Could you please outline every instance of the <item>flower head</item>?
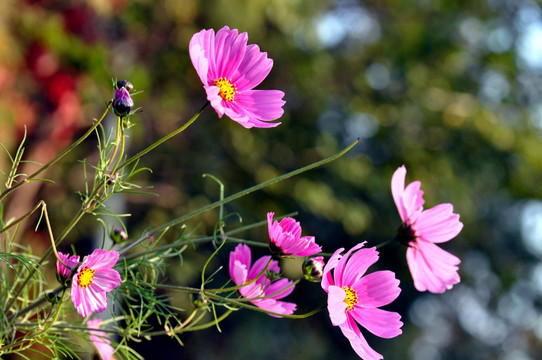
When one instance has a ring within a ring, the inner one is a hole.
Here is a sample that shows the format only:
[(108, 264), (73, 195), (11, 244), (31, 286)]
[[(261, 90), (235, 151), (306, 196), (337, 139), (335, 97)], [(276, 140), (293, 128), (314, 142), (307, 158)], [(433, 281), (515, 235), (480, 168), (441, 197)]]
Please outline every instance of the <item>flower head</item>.
[(94, 330), (90, 330), (91, 329), (99, 329), (102, 321), (98, 319), (92, 319), (87, 321), (87, 327), (89, 328), (89, 333), (89, 337), (97, 351), (99, 356), (101, 360), (115, 360), (114, 356), (113, 358), (114, 349), (111, 345), (111, 341), (107, 338), (104, 332)]
[(273, 65), (273, 61), (267, 57), (267, 53), (261, 52), (258, 46), (254, 44), (247, 45), (248, 39), (247, 33), (239, 34), (237, 29), (230, 30), (226, 25), (215, 34), (213, 29), (203, 30), (193, 35), (189, 45), (189, 51), (192, 62), (202, 82), (209, 101), (220, 117), (226, 115), (246, 128), (266, 128), (278, 126), (280, 122), (270, 123), (283, 115), (282, 107), (286, 102), (282, 100), (284, 92), (276, 90), (252, 90), (267, 77)]
[(275, 279), (275, 275), (280, 273), (280, 268), (276, 260), (271, 260), (271, 256), (264, 256), (255, 261), (251, 266), (251, 252), (249, 247), (244, 244), (240, 244), (230, 253), (229, 264), (229, 273), (234, 283), (239, 286), (239, 291), (242, 296), (261, 309), (276, 313), (288, 315), (292, 314), (296, 308), (296, 303), (278, 301), (291, 293), (294, 288), (293, 282), (285, 278)]
[[(78, 265), (79, 261), (79, 256), (64, 254), (60, 252), (58, 252), (58, 254), (61, 260), (67, 265), (71, 268), (72, 268)], [(69, 277), (71, 270), (65, 266), (59, 261), (57, 260), (56, 262), (57, 272), (63, 279), (67, 279)]]
[(72, 301), (79, 314), (84, 317), (88, 316), (92, 312), (103, 312), (107, 307), (107, 301), (106, 294), (119, 286), (121, 281), (120, 274), (112, 268), (118, 260), (119, 253), (115, 251), (108, 251), (101, 249), (97, 249), (90, 255), (86, 256), (73, 278), (72, 281), (71, 295)]
[(273, 220), (274, 213), (270, 212), (267, 214), (268, 222), (268, 230), (271, 242), (270, 247), (274, 254), (300, 256), (310, 256), (322, 251), (321, 247), (315, 243), (315, 238), (312, 236), (307, 236), (301, 237), (301, 228), (300, 223), (289, 217), (283, 219), (279, 222)]
[(399, 241), (408, 246), (407, 253), (407, 262), (414, 281), (414, 285), (418, 291), (429, 291), (435, 293), (441, 293), (451, 288), (460, 281), (458, 270), (459, 259), (453, 255), (443, 250), (435, 244), (448, 241), (458, 235), (464, 225), (459, 220), (459, 215), (454, 213), (452, 204), (440, 204), (430, 209), (424, 210), (423, 192), (419, 181), (414, 181), (405, 187), (406, 167), (402, 166), (393, 173), (391, 184), (392, 195), (402, 221), (397, 237)]
[(125, 117), (130, 115), (131, 110), (134, 105), (134, 103), (127, 89), (123, 86), (115, 89), (115, 94), (112, 105), (113, 110), (116, 115), (121, 117)]
[(331, 257), (324, 268), (321, 286), (328, 294), (328, 310), (332, 324), (339, 327), (350, 343), (355, 352), (364, 360), (376, 360), (384, 358), (369, 346), (358, 327), (357, 323), (365, 328), (375, 335), (384, 338), (391, 338), (401, 334), (401, 317), (398, 313), (386, 311), (378, 308), (392, 302), (400, 294), (399, 282), (392, 271), (379, 271), (364, 275), (368, 268), (378, 260), (379, 255), (375, 248), (361, 249), (364, 243), (360, 243), (341, 256), (340, 254), (344, 249), (338, 249)]

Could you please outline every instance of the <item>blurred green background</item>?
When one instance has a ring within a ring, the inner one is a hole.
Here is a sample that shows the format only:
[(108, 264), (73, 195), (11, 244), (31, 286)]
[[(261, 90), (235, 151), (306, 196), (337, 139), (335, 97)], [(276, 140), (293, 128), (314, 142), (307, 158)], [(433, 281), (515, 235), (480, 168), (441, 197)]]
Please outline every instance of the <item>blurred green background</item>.
[[(387, 341), (366, 334), (370, 344), (387, 359), (445, 360), (486, 359), (513, 360), (541, 359), (542, 343), (542, 6), (533, 0), (369, 0), (205, 0), (103, 0), (75, 1), (3, 0), (0, 4), (0, 142), (13, 152), (27, 127), (28, 137), (25, 158), (45, 163), (88, 127), (112, 96), (111, 78), (129, 79), (140, 92), (133, 100), (144, 111), (134, 116), (128, 153), (133, 154), (186, 122), (206, 102), (205, 93), (187, 54), (190, 37), (203, 28), (218, 29), (226, 25), (249, 33), (249, 43), (255, 43), (275, 61), (272, 72), (258, 89), (283, 89), (287, 101), (281, 127), (248, 130), (208, 108), (189, 129), (141, 160), (154, 171), (137, 177), (139, 184), (152, 186), (159, 197), (137, 195), (118, 198), (110, 207), (133, 214), (126, 222), (131, 237), (218, 199), (218, 186), (201, 175), (209, 172), (224, 182), (227, 195), (331, 155), (360, 137), (360, 143), (342, 159), (229, 204), (226, 213), (240, 213), (245, 224), (264, 220), (267, 211), (283, 214), (297, 211), (305, 235), (314, 235), (327, 253), (366, 240), (372, 245), (393, 237), (400, 221), (389, 188), (392, 172), (403, 163), (408, 168), (407, 181), (421, 180), (427, 207), (451, 201), (465, 226), (460, 235), (442, 247), (461, 258), (461, 283), (442, 295), (419, 293), (414, 288), (405, 261), (405, 248), (395, 244), (382, 248), (380, 261), (370, 270), (393, 269), (401, 281), (402, 295), (387, 308), (403, 314), (403, 335)], [(326, 311), (305, 320), (283, 320), (239, 310), (221, 325), (221, 334), (215, 329), (181, 336), (185, 347), (166, 337), (133, 345), (148, 359), (357, 359), (340, 330), (331, 325)], [(80, 158), (96, 161), (96, 142), (89, 139), (74, 155), (45, 174), (56, 183), (38, 183), (10, 197), (5, 216), (21, 214), (39, 199), (47, 200), (54, 228), (61, 229), (80, 204), (75, 192), (84, 188)], [(199, 286), (199, 269), (213, 247), (206, 246), (187, 252), (182, 266), (173, 261), (168, 275), (185, 285)], [(318, 284), (301, 283), (291, 297), (302, 313), (325, 303), (326, 299)], [(68, 240), (81, 251), (101, 229), (96, 219), (88, 218)], [(209, 234), (213, 228), (219, 213), (209, 212), (188, 224), (196, 233)], [(48, 243), (30, 224), (20, 236), (40, 254)], [(265, 226), (242, 235), (249, 240), (267, 241)], [(298, 264), (283, 263), (284, 273), (293, 278), (299, 275)], [(189, 306), (185, 295), (172, 294), (172, 303)], [(232, 244), (212, 266), (227, 265), (227, 256)], [(0, 169), (8, 170), (8, 157), (0, 158)], [(239, 225), (232, 216), (228, 229)], [(253, 249), (257, 256), (265, 254), (265, 249)]]

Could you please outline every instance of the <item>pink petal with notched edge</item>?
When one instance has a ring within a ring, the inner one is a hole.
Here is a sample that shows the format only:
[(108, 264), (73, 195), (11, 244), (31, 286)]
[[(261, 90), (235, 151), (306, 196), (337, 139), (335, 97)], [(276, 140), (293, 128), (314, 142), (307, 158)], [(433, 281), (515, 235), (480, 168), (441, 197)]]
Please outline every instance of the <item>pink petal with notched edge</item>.
[(400, 328), (404, 324), (400, 321), (401, 317), (397, 312), (391, 312), (376, 308), (357, 308), (352, 311), (353, 318), (362, 326), (375, 335), (384, 338), (392, 338), (401, 334), (402, 332)]
[(246, 265), (242, 263), (238, 260), (234, 260), (233, 264), (230, 267), (230, 275), (233, 281), (236, 285), (240, 285), (245, 283), (247, 280), (247, 270)]
[(335, 269), (338, 263), (342, 256), (341, 254), (344, 248), (338, 248), (333, 254), (324, 266), (321, 284), (322, 289), (327, 292), (330, 285), (335, 285), (335, 281), (331, 272), (331, 270)]
[(328, 286), (328, 310), (331, 321), (334, 326), (338, 326), (344, 323), (347, 318), (346, 313), (347, 305), (344, 301), (346, 297), (346, 293), (342, 288), (332, 285)]
[[(296, 304), (294, 303), (282, 301), (278, 301), (274, 299), (260, 299), (252, 301), (254, 305), (258, 306), (262, 309), (273, 312), (286, 315), (291, 315), (296, 309)], [(269, 314), (270, 316), (275, 317), (281, 317), (277, 315)]]
[(99, 271), (95, 272), (93, 281), (92, 285), (97, 286), (101, 291), (106, 292), (110, 292), (115, 288), (120, 285), (121, 281), (120, 274), (116, 270), (110, 269)]
[(422, 184), (418, 181), (411, 183), (405, 188), (406, 169), (404, 165), (396, 170), (392, 176), (391, 187), (393, 198), (403, 223), (407, 222), (424, 204), (423, 195), (423, 191), (419, 190)]
[(413, 278), (415, 287), (419, 291), (429, 291), (435, 293), (441, 293), (451, 288), (460, 281), (457, 265), (461, 262), (458, 258), (430, 242), (419, 240), (415, 245), (407, 248), (407, 262)]
[(202, 30), (193, 36), (190, 41), (189, 46), (189, 52), (191, 60), (197, 73), (201, 80), (204, 85), (208, 85), (209, 59), (209, 50), (211, 47), (210, 43), (214, 41), (214, 30)]
[(321, 247), (315, 243), (315, 236), (307, 236), (299, 238), (297, 246), (291, 249), (292, 255), (303, 257), (307, 256), (311, 256), (316, 254), (322, 251)]
[(280, 299), (285, 297), (292, 293), (294, 289), (293, 282), (285, 278), (283, 278), (273, 282), (269, 286), (265, 291), (265, 296), (269, 296), (271, 298), (276, 299)]
[(263, 256), (254, 262), (254, 263), (250, 269), (247, 279), (250, 280), (254, 279), (260, 276), (256, 282), (257, 283), (262, 282), (265, 277), (265, 273), (269, 271), (273, 271), (277, 272), (278, 266), (278, 262), (274, 260), (271, 260), (271, 256)]
[(81, 268), (87, 267), (96, 270), (100, 270), (105, 268), (109, 268), (113, 267), (116, 263), (119, 257), (119, 253), (116, 251), (109, 251), (101, 249), (97, 249), (92, 252), (94, 253), (84, 258)]
[(89, 337), (97, 351), (99, 355), (102, 360), (114, 360), (113, 354), (114, 350), (111, 345), (111, 341), (107, 336), (105, 332), (96, 331), (90, 329), (100, 329), (101, 320), (97, 319), (93, 319), (87, 321), (87, 327), (89, 327)]
[(387, 305), (397, 298), (401, 291), (399, 287), (399, 280), (395, 278), (395, 274), (390, 271), (378, 271), (365, 275), (354, 284), (351, 287), (356, 290), (359, 301), (365, 308), (378, 307)]
[(243, 244), (239, 244), (230, 254), (229, 261), (229, 272), (232, 279), (236, 285), (240, 285), (246, 281), (248, 272), (251, 262), (251, 254), (250, 249), (247, 245)]
[(334, 271), (334, 276), (335, 284), (340, 287), (346, 286), (350, 286), (351, 284), (344, 281), (345, 278), (348, 279), (355, 277), (357, 273), (352, 276), (352, 274), (344, 273), (347, 263), (350, 258), (350, 254), (354, 251), (362, 247), (366, 243), (364, 242), (356, 245), (345, 253), (343, 257), (339, 260), (336, 267)]
[[(79, 256), (64, 254), (62, 252), (58, 252), (60, 259), (70, 267), (72, 268), (78, 265), (79, 263)], [(71, 272), (71, 270), (69, 269), (57, 260), (56, 263), (57, 269), (57, 273), (63, 277), (68, 278)]]
[(453, 213), (453, 206), (450, 204), (440, 204), (432, 208), (423, 211), (416, 220), (415, 227), (416, 234), (420, 237), (428, 241), (435, 243), (440, 243), (448, 241), (457, 236), (464, 226), (459, 220), (460, 216)]
[(258, 46), (253, 44), (247, 46), (244, 59), (239, 66), (236, 73), (233, 75), (232, 79), (240, 92), (247, 89), (252, 89), (260, 84), (269, 74), (273, 65), (273, 60), (268, 58), (266, 52), (261, 52)]
[(214, 45), (215, 52), (214, 63), (214, 68), (210, 71), (214, 76), (213, 81), (221, 77), (225, 78), (229, 80), (233, 78), (239, 66), (243, 60), (247, 46), (248, 36), (246, 32), (239, 34), (236, 29), (231, 30), (226, 26), (217, 32)]
[(380, 360), (384, 358), (369, 346), (366, 340), (361, 333), (353, 318), (348, 318), (346, 322), (339, 326), (344, 336), (349, 340), (351, 345), (354, 350), (362, 359), (367, 360)]
[(344, 272), (342, 276), (341, 284), (353, 284), (364, 275), (369, 267), (378, 261), (379, 257), (378, 252), (375, 247), (372, 248), (363, 248), (355, 252), (348, 260), (345, 267)]
[[(236, 95), (236, 100), (229, 103), (238, 108), (242, 108), (245, 114), (257, 122), (273, 121), (279, 118), (283, 115), (284, 111), (282, 107), (286, 103), (283, 99), (285, 93), (279, 90), (249, 90), (237, 93)], [(275, 126), (278, 124), (265, 124)]]

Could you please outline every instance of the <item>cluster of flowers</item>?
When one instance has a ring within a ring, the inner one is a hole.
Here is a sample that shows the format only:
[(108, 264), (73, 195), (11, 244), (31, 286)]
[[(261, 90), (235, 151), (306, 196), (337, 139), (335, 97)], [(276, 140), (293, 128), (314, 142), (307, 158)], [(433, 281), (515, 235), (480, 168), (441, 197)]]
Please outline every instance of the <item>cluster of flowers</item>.
[[(304, 268), (305, 278), (312, 281), (321, 281), (321, 286), (328, 296), (327, 306), (332, 325), (339, 327), (358, 355), (364, 359), (382, 359), (381, 355), (370, 347), (361, 332), (358, 324), (375, 335), (384, 338), (391, 338), (401, 334), (401, 317), (398, 313), (379, 309), (395, 300), (400, 293), (399, 282), (392, 271), (378, 271), (367, 274), (368, 268), (379, 260), (377, 248), (364, 248), (365, 243), (359, 243), (343, 254), (344, 248), (337, 249), (326, 263), (323, 256), (314, 256), (323, 251), (312, 236), (301, 236), (301, 225), (291, 217), (273, 221), (274, 212), (267, 215), (271, 255), (264, 256), (253, 262), (250, 247), (244, 244), (238, 244), (229, 256), (229, 273), (241, 296), (274, 317), (293, 314), (297, 304), (281, 300), (294, 290), (295, 285), (291, 280), (281, 277), (278, 256), (305, 257)], [(283, 92), (276, 90), (254, 90), (270, 72), (273, 62), (257, 45), (247, 45), (248, 35), (225, 27), (215, 34), (214, 30), (203, 30), (193, 36), (189, 46), (191, 60), (202, 82), (209, 101), (220, 117), (225, 115), (247, 128), (255, 127), (266, 128), (279, 125), (276, 121), (283, 113)], [(459, 282), (458, 267), (460, 260), (436, 245), (450, 240), (459, 234), (463, 226), (451, 204), (441, 204), (426, 210), (419, 180), (405, 186), (406, 168), (402, 165), (394, 173), (391, 182), (391, 192), (402, 222), (394, 239), (407, 246), (406, 255), (416, 290), (442, 293)], [(84, 317), (107, 308), (106, 294), (121, 284), (120, 274), (113, 268), (118, 259), (118, 252), (97, 249), (79, 264), (79, 257), (59, 253), (62, 262), (57, 261), (58, 274), (67, 282), (71, 281), (71, 298), (78, 313)], [(134, 103), (130, 96), (131, 84), (118, 82), (112, 108), (118, 116), (128, 116)], [(108, 359), (112, 352), (110, 343), (94, 331), (90, 335), (102, 357)], [(89, 328), (99, 328), (99, 321), (89, 320)]]

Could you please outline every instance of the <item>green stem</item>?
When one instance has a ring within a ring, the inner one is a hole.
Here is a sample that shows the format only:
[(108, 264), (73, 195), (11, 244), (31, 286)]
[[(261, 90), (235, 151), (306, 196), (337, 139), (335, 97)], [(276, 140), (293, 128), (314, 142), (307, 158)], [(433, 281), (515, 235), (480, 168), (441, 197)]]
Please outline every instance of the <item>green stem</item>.
[(200, 116), (203, 111), (210, 103), (208, 101), (188, 122), (178, 129), (168, 134), (151, 145), (128, 159), (121, 164), (117, 167), (117, 171), (131, 164), (171, 138), (177, 135), (182, 132), (187, 128)]
[(397, 237), (393, 237), (395, 238), (389, 239), (380, 243), (376, 245), (375, 244), (375, 248), (379, 249), (380, 248), (397, 241)]
[(358, 143), (359, 139), (358, 139), (341, 151), (329, 157), (319, 161), (269, 180), (229, 196), (223, 199), (202, 207), (188, 214), (172, 220), (169, 222), (150, 231), (145, 235), (118, 251), (122, 255), (152, 235), (164, 229), (185, 221), (195, 216), (235, 200), (276, 183), (326, 164), (335, 160), (341, 157), (354, 147)]
[[(32, 336), (32, 338), (45, 334), (54, 324), (57, 320), (60, 314), (65, 297), (66, 291), (66, 289), (64, 289), (62, 295), (61, 300), (59, 301), (57, 309), (53, 317), (46, 325), (43, 329)], [(19, 345), (21, 345), (28, 342), (32, 342), (31, 339), (23, 339), (8, 345), (1, 348), (3, 351), (7, 349), (14, 348)]]
[(37, 210), (44, 204), (43, 200), (42, 200), (36, 204), (32, 209), (25, 214), (23, 215), (19, 218), (10, 223), (6, 226), (4, 228), (0, 229), (0, 234), (3, 233), (12, 227), (21, 222), (36, 211)]
[[(42, 295), (39, 299), (35, 301), (31, 304), (15, 313), (8, 316), (7, 317), (8, 321), (16, 318), (40, 306), (46, 302), (48, 298), (44, 295)], [(64, 288), (60, 286), (51, 291), (55, 295), (59, 292)]]
[[(63, 241), (68, 234), (76, 225), (81, 219), (85, 213), (81, 208), (79, 211), (64, 230), (59, 237), (55, 242), (57, 246)], [(24, 288), (33, 277), (36, 271), (37, 271), (37, 267), (31, 270), (25, 279), (22, 284), (16, 291), (14, 295), (10, 301), (5, 308), (5, 310), (9, 310)], [(41, 265), (45, 259), (53, 252), (53, 248), (49, 248), (40, 259), (38, 262), (38, 265)]]
[(87, 130), (87, 132), (76, 141), (69, 146), (53, 159), (32, 174), (28, 176), (25, 180), (18, 183), (12, 187), (6, 190), (0, 194), (0, 202), (8, 195), (15, 190), (24, 184), (37, 177), (41, 173), (60, 160), (69, 153), (86, 139), (89, 135), (93, 133), (105, 117), (109, 111), (111, 106), (111, 101), (110, 101), (101, 117)]

